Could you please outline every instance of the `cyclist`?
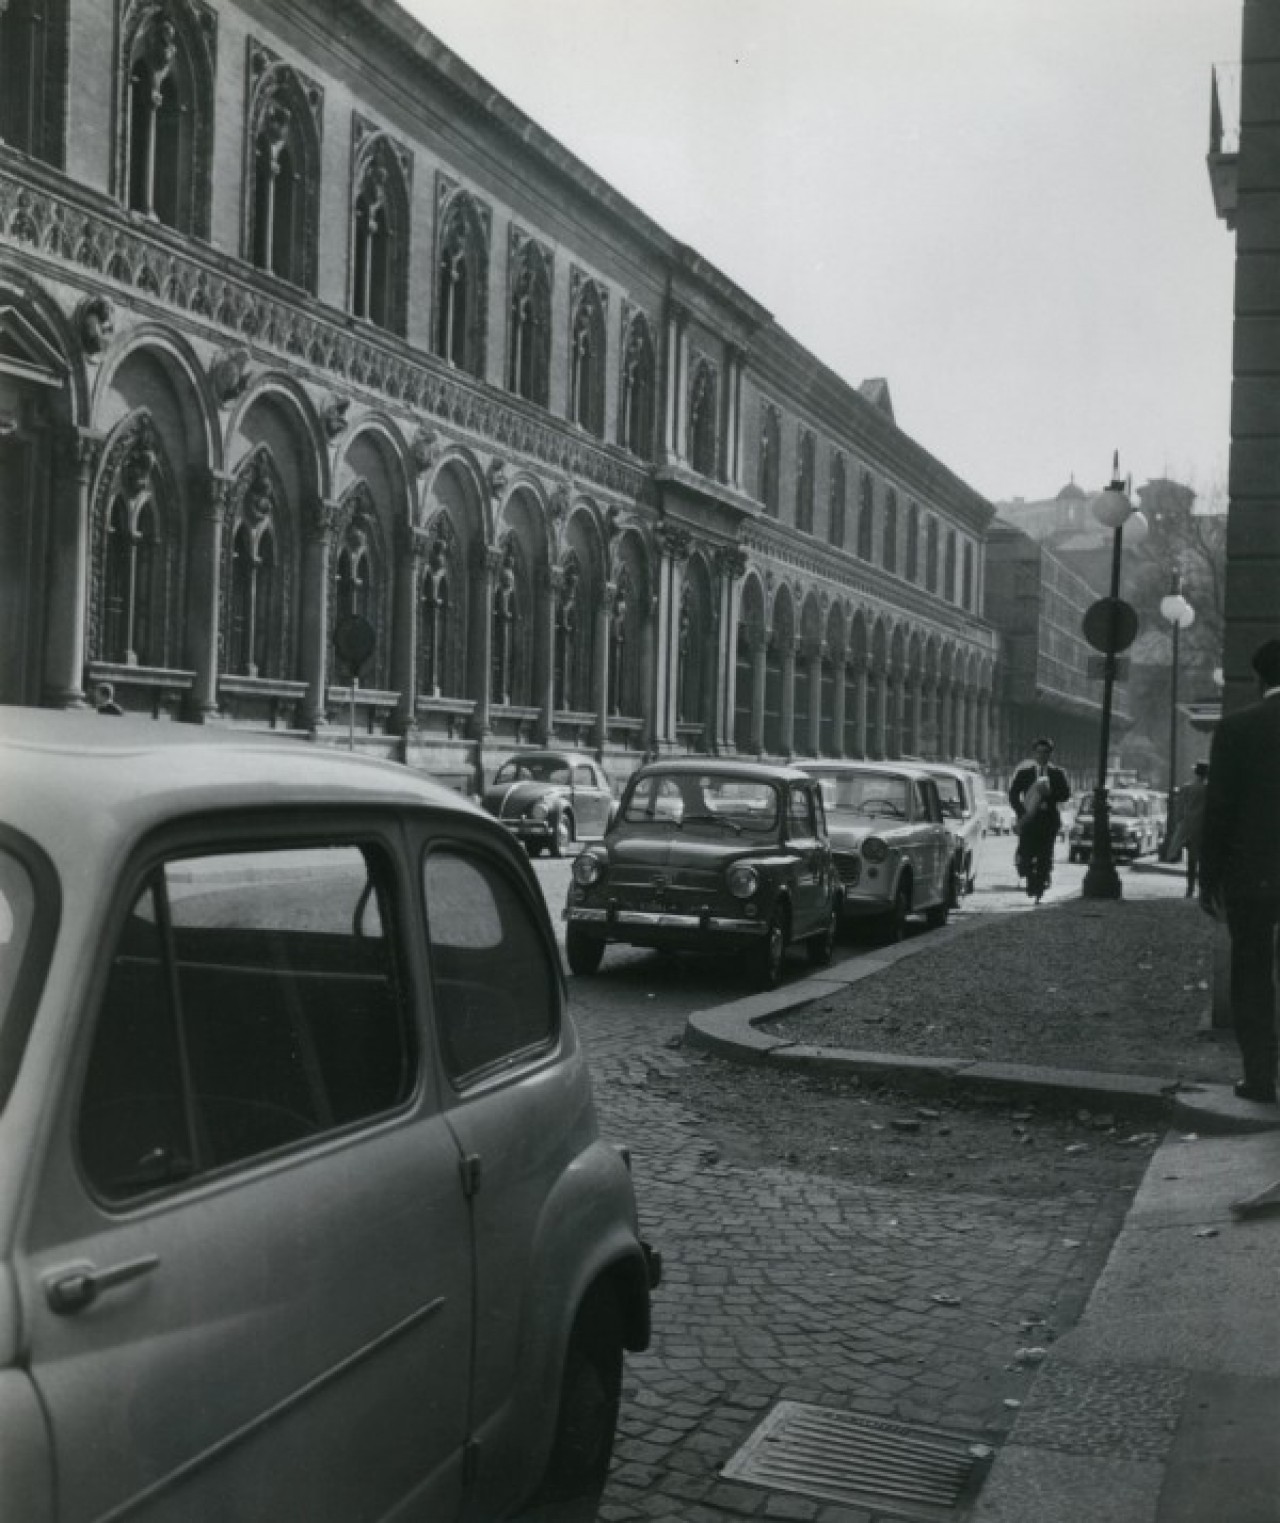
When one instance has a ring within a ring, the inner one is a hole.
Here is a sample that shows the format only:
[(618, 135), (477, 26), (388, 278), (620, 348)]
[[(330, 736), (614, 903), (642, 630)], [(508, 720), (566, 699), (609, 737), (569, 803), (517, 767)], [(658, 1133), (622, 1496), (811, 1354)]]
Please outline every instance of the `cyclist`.
[(1018, 768), (1010, 784), (1008, 798), (1018, 820), (1015, 826), (1019, 839), (1015, 862), (1019, 877), (1026, 877), (1026, 893), (1038, 902), (1050, 883), (1055, 840), (1061, 828), (1059, 806), (1071, 797), (1070, 784), (1064, 771), (1050, 762), (1055, 743), (1043, 736), (1034, 742), (1032, 748), (1033, 759)]

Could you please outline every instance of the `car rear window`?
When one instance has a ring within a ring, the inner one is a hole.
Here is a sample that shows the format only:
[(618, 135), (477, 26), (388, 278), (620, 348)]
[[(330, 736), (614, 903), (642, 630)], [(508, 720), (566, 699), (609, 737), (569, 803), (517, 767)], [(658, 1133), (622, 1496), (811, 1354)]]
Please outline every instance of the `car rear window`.
[(907, 819), (910, 815), (908, 783), (904, 778), (878, 773), (831, 773), (818, 775), (825, 807), (830, 811), (838, 811), (878, 819)]
[(416, 1042), (395, 935), (394, 870), (381, 847), (371, 842), (176, 858), (154, 868), (135, 899), (114, 947), (97, 1019), (80, 1113), (79, 1137), (82, 1166), (91, 1185), (107, 1200), (122, 1200), (303, 1142), (391, 1110), (410, 1097), (416, 1082)]
[(0, 847), (0, 1106), (3, 1102), (17, 1065), (17, 1055), (25, 1035), (25, 1021), (18, 1031), (19, 1021), (13, 1009), (23, 970), (29, 956), (37, 902), (35, 886), (27, 869), (17, 857)]

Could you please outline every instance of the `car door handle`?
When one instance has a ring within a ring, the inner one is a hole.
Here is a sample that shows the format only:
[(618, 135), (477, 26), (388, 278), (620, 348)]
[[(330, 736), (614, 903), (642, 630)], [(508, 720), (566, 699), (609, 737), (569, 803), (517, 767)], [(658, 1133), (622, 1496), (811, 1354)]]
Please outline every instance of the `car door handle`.
[(91, 1264), (81, 1264), (58, 1270), (44, 1279), (46, 1297), (51, 1310), (60, 1315), (74, 1314), (91, 1306), (102, 1292), (131, 1282), (153, 1271), (161, 1263), (158, 1255), (149, 1254), (103, 1269), (97, 1269)]

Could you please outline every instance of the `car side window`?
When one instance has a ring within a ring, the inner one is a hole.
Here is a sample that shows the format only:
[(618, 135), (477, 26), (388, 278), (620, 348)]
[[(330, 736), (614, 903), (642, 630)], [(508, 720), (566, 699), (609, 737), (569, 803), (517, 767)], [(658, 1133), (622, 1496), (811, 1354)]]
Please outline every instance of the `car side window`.
[(455, 1081), (463, 1084), (548, 1049), (557, 1038), (560, 988), (541, 935), (525, 902), (504, 872), (488, 859), (450, 847), (430, 850), (423, 861), (423, 880), (431, 974), (437, 1022), (446, 1070)]
[(943, 813), (936, 790), (932, 784), (921, 780), (916, 782), (916, 815), (918, 819), (937, 823), (942, 817)]
[(596, 780), (592, 767), (585, 765), (575, 765), (572, 774), (572, 785), (579, 788), (595, 788)]
[(79, 1154), (89, 1183), (108, 1200), (119, 1200), (250, 1159), (386, 1113), (408, 1100), (416, 1084), (416, 1044), (396, 937), (394, 872), (381, 847), (371, 843), (182, 857), (153, 869), (131, 909), (115, 946), (97, 1019), (79, 1114)]
[(804, 785), (793, 783), (789, 787), (788, 810), (788, 832), (791, 837), (811, 837), (816, 834), (811, 796), (809, 791)]

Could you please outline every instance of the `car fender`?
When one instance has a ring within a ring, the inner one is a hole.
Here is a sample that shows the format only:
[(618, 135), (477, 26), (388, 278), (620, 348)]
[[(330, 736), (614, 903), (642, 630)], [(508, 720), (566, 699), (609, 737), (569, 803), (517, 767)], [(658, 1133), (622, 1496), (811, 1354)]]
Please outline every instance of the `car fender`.
[(625, 1347), (637, 1352), (648, 1346), (650, 1335), (649, 1271), (639, 1237), (630, 1171), (619, 1150), (597, 1139), (575, 1158), (544, 1200), (535, 1236), (519, 1321), (521, 1385), (476, 1433), (481, 1457), (476, 1516), (488, 1516), (484, 1508), (511, 1501), (504, 1489), (511, 1474), (538, 1474), (545, 1464), (554, 1437), (561, 1371), (576, 1315), (593, 1285), (607, 1285), (617, 1297)]
[(20, 1520), (24, 1523), (53, 1523), (55, 1516), (53, 1499), (52, 1460), (45, 1423), (34, 1387), (25, 1371), (10, 1367), (0, 1371), (0, 1433), (4, 1436), (3, 1461), (0, 1465), (0, 1518)]

